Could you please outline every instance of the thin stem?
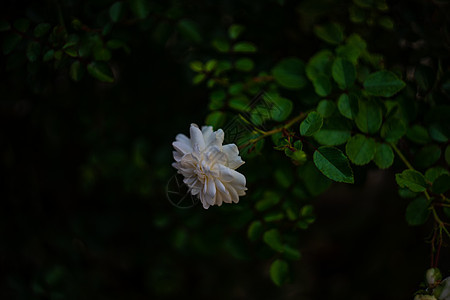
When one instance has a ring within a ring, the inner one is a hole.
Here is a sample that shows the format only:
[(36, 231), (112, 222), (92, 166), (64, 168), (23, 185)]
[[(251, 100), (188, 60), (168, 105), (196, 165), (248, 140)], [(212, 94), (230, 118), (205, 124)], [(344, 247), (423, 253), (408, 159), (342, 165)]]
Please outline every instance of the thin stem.
[(414, 168), (409, 162), (403, 154), (394, 143), (391, 142), (390, 144), (394, 150), (407, 167), (411, 170), (415, 170)]

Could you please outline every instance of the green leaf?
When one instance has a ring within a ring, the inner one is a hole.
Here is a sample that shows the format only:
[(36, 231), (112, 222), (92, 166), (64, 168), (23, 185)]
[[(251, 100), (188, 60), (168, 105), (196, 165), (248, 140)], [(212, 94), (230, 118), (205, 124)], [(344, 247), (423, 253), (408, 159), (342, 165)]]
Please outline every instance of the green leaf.
[(373, 100), (364, 100), (360, 99), (359, 104), (359, 110), (357, 115), (355, 119), (355, 123), (360, 130), (365, 133), (374, 134), (378, 131), (381, 125), (382, 121), (382, 110), (379, 104)]
[(306, 73), (308, 78), (312, 81), (316, 79), (321, 75), (329, 78), (331, 73), (331, 68), (333, 60), (333, 53), (328, 50), (322, 50), (313, 56), (308, 62), (306, 66)]
[(112, 55), (110, 50), (106, 48), (103, 47), (103, 45), (99, 45), (95, 47), (94, 46), (93, 51), (94, 59), (100, 61), (108, 61), (111, 59)]
[(270, 271), (270, 276), (272, 280), (277, 286), (281, 286), (287, 281), (289, 274), (289, 266), (287, 262), (283, 260), (279, 259), (277, 259), (271, 264)]
[(238, 38), (241, 34), (244, 31), (245, 27), (240, 25), (234, 24), (230, 26), (228, 32), (230, 39), (232, 39), (233, 40)]
[(318, 104), (317, 108), (317, 112), (325, 118), (331, 117), (335, 111), (336, 110), (336, 106), (334, 102), (329, 100), (321, 100)]
[(383, 143), (377, 143), (375, 155), (373, 159), (373, 160), (377, 166), (381, 169), (385, 169), (390, 167), (393, 163), (394, 159), (394, 154), (392, 149), (390, 145)]
[(213, 60), (208, 60), (205, 64), (205, 69), (208, 73), (209, 72), (213, 71), (216, 67), (218, 63), (217, 60), (211, 59)]
[(284, 245), (284, 248), (283, 255), (286, 259), (293, 260), (298, 260), (301, 258), (301, 254), (299, 250), (295, 248), (291, 247), (288, 245)]
[(27, 47), (26, 55), (29, 61), (32, 62), (36, 61), (39, 56), (41, 51), (41, 47), (39, 43), (37, 42), (30, 42)]
[(425, 178), (420, 172), (413, 170), (405, 170), (401, 173), (396, 175), (396, 180), (399, 186), (403, 188), (404, 187), (408, 187), (411, 191), (416, 192), (422, 192), (426, 191), (427, 188), (427, 184)]
[(277, 193), (272, 191), (265, 191), (262, 199), (258, 201), (255, 205), (256, 210), (260, 211), (264, 211), (278, 204), (281, 199), (281, 195)]
[(46, 62), (47, 62), (53, 59), (54, 57), (54, 53), (55, 53), (53, 49), (51, 49), (47, 51), (43, 56), (43, 61)]
[(34, 30), (34, 35), (36, 38), (40, 38), (44, 36), (51, 28), (51, 25), (47, 23), (41, 23), (37, 25)]
[(331, 185), (332, 181), (323, 175), (315, 166), (310, 160), (308, 163), (307, 163), (298, 170), (299, 177), (302, 178), (308, 192), (314, 197), (319, 195), (326, 191)]
[(271, 229), (267, 231), (266, 231), (263, 236), (263, 241), (270, 247), (274, 250), (278, 252), (283, 252), (283, 244), (281, 240), (281, 236), (280, 232), (276, 229)]
[(442, 126), (436, 123), (432, 123), (428, 128), (429, 134), (432, 139), (438, 142), (443, 143), (447, 143), (449, 139), (448, 138), (446, 133)]
[(371, 74), (367, 77), (363, 84), (366, 91), (370, 94), (376, 96), (386, 97), (390, 97), (394, 95), (398, 92), (405, 87), (405, 83), (400, 79), (393, 73), (389, 71), (383, 70)]
[(422, 65), (418, 65), (415, 69), (414, 76), (420, 90), (425, 92), (432, 88), (434, 84), (436, 77), (436, 73), (431, 67)]
[(347, 38), (346, 43), (347, 44), (339, 46), (336, 50), (336, 54), (337, 56), (345, 59), (351, 62), (355, 65), (357, 64), (358, 60), (365, 51), (367, 46), (366, 42), (357, 34), (353, 34)]
[(418, 167), (419, 168), (426, 168), (434, 164), (440, 158), (441, 154), (441, 148), (436, 145), (426, 145), (417, 152), (414, 158), (414, 165)]
[(211, 113), (206, 117), (205, 124), (211, 126), (216, 130), (224, 125), (226, 118), (225, 113), (224, 113), (220, 111), (216, 111)]
[(249, 42), (238, 42), (233, 46), (233, 50), (234, 52), (249, 53), (256, 52), (257, 50), (256, 46), (253, 44)]
[(349, 88), (354, 84), (356, 77), (356, 70), (353, 64), (349, 61), (345, 59), (340, 58), (336, 58), (332, 66), (332, 74), (333, 78), (338, 85), (341, 89), (345, 90)]
[(450, 145), (446, 147), (445, 154), (445, 160), (448, 165), (450, 165)]
[(313, 135), (318, 142), (323, 145), (334, 146), (342, 144), (346, 142), (350, 138), (351, 134), (351, 125), (348, 120), (340, 117), (329, 118), (325, 119), (322, 128), (318, 132)]
[(261, 221), (257, 220), (256, 220), (252, 222), (248, 228), (247, 234), (249, 239), (252, 241), (256, 241), (261, 235), (263, 231), (263, 225)]
[(200, 61), (192, 61), (189, 65), (192, 70), (196, 72), (201, 72), (203, 69), (203, 63)]
[(228, 52), (230, 49), (230, 44), (226, 40), (218, 38), (219, 39), (214, 39), (212, 42), (212, 46), (217, 50), (220, 52)]
[(195, 76), (194, 77), (192, 81), (194, 85), (201, 83), (206, 77), (206, 74), (200, 73), (202, 74), (198, 74)]
[(392, 142), (394, 143), (396, 142), (402, 137), (406, 134), (406, 130), (407, 130), (406, 126), (402, 119), (395, 117), (391, 117), (384, 123), (381, 129), (381, 137), (388, 142)]
[(254, 63), (251, 59), (247, 58), (241, 58), (236, 61), (235, 64), (236, 69), (247, 72), (251, 71), (254, 67)]
[(280, 211), (273, 211), (266, 213), (263, 218), (264, 221), (267, 222), (274, 222), (279, 221), (284, 219), (284, 213)]
[(129, 5), (130, 3), (130, 8), (134, 15), (139, 19), (143, 19), (147, 17), (149, 15), (150, 11), (150, 2), (146, 0), (130, 0)]
[(310, 136), (317, 132), (321, 128), (323, 124), (323, 120), (322, 116), (318, 113), (313, 111), (309, 113), (305, 120), (304, 119), (300, 125), (300, 131), (301, 135), (306, 136)]
[(76, 82), (77, 82), (82, 78), (83, 72), (83, 68), (81, 67), (81, 63), (77, 60), (72, 63), (70, 69), (70, 77)]
[(16, 33), (11, 33), (5, 36), (3, 40), (3, 54), (7, 55), (7, 54), (11, 53), (22, 39), (22, 37)]
[(432, 187), (432, 192), (437, 194), (441, 194), (446, 193), (449, 189), (450, 191), (450, 175), (448, 174), (444, 174), (440, 176), (433, 182)]
[(359, 110), (358, 103), (358, 98), (353, 94), (348, 94), (344, 93), (339, 97), (337, 105), (339, 112), (345, 117), (352, 120), (355, 118)]
[(111, 6), (109, 10), (109, 15), (112, 21), (116, 23), (117, 22), (120, 20), (123, 15), (123, 2), (119, 1), (117, 2), (116, 2), (112, 5)]
[(313, 80), (312, 81), (315, 91), (318, 95), (323, 97), (327, 96), (331, 93), (331, 89), (332, 89), (331, 83), (327, 76), (320, 74)]
[(425, 127), (416, 124), (411, 127), (408, 127), (406, 134), (406, 137), (410, 140), (416, 143), (420, 144), (424, 144), (429, 143), (430, 139), (428, 132)]
[(114, 82), (114, 76), (111, 69), (108, 64), (107, 64), (103, 62), (96, 62), (94, 61), (87, 65), (87, 69), (89, 74), (95, 78), (103, 82), (112, 83)]
[(430, 213), (429, 206), (427, 199), (424, 197), (419, 197), (410, 202), (410, 203), (407, 207), (405, 217), (408, 224), (412, 226), (415, 226), (424, 224), (428, 218)]
[(183, 19), (178, 22), (177, 26), (179, 31), (182, 36), (191, 41), (196, 43), (200, 43), (203, 40), (199, 30), (198, 26), (194, 21), (187, 19)]
[[(271, 97), (270, 96), (270, 100), (273, 104), (273, 105), (270, 111), (270, 118), (278, 122), (281, 122), (287, 119), (291, 113), (293, 108), (293, 104), (291, 100), (276, 95)], [(268, 94), (265, 94), (265, 99), (267, 98)]]
[(314, 27), (314, 32), (319, 38), (328, 43), (333, 44), (338, 44), (342, 42), (344, 40), (344, 36), (343, 29), (340, 24), (334, 23), (329, 23), (327, 24), (322, 26), (318, 26)]
[(432, 183), (440, 176), (444, 174), (449, 174), (450, 176), (449, 170), (448, 172), (445, 168), (438, 166), (439, 167), (435, 167), (428, 169), (425, 173), (425, 175), (426, 179)]
[(359, 165), (364, 165), (369, 163), (373, 158), (375, 154), (376, 149), (376, 145), (375, 140), (371, 138), (367, 138), (365, 135), (357, 134), (348, 141), (346, 145), (346, 153), (348, 157), (354, 164)]
[(304, 73), (304, 63), (300, 59), (294, 58), (288, 58), (281, 61), (272, 69), (272, 73), (276, 81), (282, 86), (288, 89), (300, 89), (306, 85), (306, 79)]
[(316, 166), (324, 175), (333, 180), (339, 182), (354, 183), (353, 173), (347, 158), (342, 152), (342, 151), (334, 147), (321, 146), (315, 151), (313, 155), (313, 159)]

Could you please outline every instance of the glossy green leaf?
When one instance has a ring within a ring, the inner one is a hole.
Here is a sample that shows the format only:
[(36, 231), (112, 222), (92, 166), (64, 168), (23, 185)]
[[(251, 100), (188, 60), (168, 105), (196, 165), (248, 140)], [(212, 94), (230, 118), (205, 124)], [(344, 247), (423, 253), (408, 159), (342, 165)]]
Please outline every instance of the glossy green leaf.
[(103, 82), (112, 83), (114, 82), (114, 76), (111, 69), (108, 64), (107, 64), (103, 62), (92, 62), (86, 66), (89, 74), (95, 78)]
[(383, 70), (369, 75), (364, 82), (364, 87), (367, 92), (372, 95), (377, 96), (386, 97), (390, 97), (394, 95), (404, 88), (406, 84), (393, 73), (389, 71)]
[(333, 44), (337, 44), (341, 43), (344, 39), (344, 34), (342, 26), (336, 23), (330, 23), (323, 25), (314, 27), (314, 32), (319, 38), (328, 43)]
[(433, 182), (432, 187), (432, 192), (437, 194), (441, 194), (446, 193), (449, 189), (450, 191), (450, 175), (448, 174), (445, 174), (441, 175)]
[(405, 124), (402, 119), (400, 119), (396, 117), (392, 117), (388, 119), (387, 119), (385, 123), (383, 125), (380, 133), (382, 138), (386, 140), (387, 142), (391, 142), (395, 143), (396, 142), (402, 137), (406, 134), (407, 129)]
[(424, 197), (418, 197), (410, 202), (410, 203), (407, 207), (405, 217), (408, 224), (412, 226), (415, 226), (424, 224), (427, 220), (429, 216), (430, 212), (429, 208), (429, 204), (426, 198)]
[(354, 164), (359, 165), (364, 165), (369, 163), (373, 158), (375, 154), (376, 148), (376, 144), (374, 138), (369, 138), (361, 134), (357, 134), (348, 140), (346, 147), (346, 153), (348, 157)]
[(396, 180), (399, 186), (403, 188), (404, 187), (408, 187), (411, 191), (416, 192), (424, 192), (427, 188), (427, 184), (424, 176), (419, 172), (414, 170), (411, 170), (407, 169), (409, 170), (404, 170), (402, 173), (396, 174)]
[(376, 147), (376, 151), (373, 159), (374, 163), (379, 167), (377, 168), (384, 169), (388, 168), (393, 164), (394, 160), (394, 154), (392, 149), (390, 145), (383, 143), (377, 143)]
[(340, 58), (336, 58), (332, 66), (332, 74), (333, 78), (340, 88), (345, 90), (349, 88), (354, 84), (356, 77), (356, 70), (353, 64), (349, 61), (345, 59)]
[(259, 239), (262, 234), (263, 230), (263, 225), (261, 221), (257, 220), (256, 220), (252, 222), (248, 228), (247, 233), (248, 238), (252, 241), (257, 241), (255, 240)]
[(306, 85), (306, 79), (304, 73), (304, 63), (300, 59), (294, 58), (288, 58), (281, 61), (272, 69), (272, 73), (276, 81), (282, 86), (289, 89), (300, 89)]
[(323, 124), (323, 120), (322, 116), (318, 113), (313, 111), (309, 113), (307, 117), (302, 122), (300, 125), (300, 131), (301, 135), (306, 136), (310, 136), (317, 132), (321, 128)]
[(313, 159), (316, 166), (324, 175), (333, 180), (339, 182), (352, 183), (354, 182), (353, 173), (347, 158), (342, 152), (342, 151), (334, 147), (321, 146), (315, 151), (313, 155)]
[(359, 102), (359, 110), (357, 115), (355, 119), (355, 122), (357, 126), (362, 132), (372, 134), (378, 132), (382, 122), (382, 110), (380, 106), (376, 101), (372, 100), (362, 100), (362, 98)]
[(339, 112), (345, 117), (352, 120), (355, 118), (359, 110), (358, 103), (358, 99), (355, 95), (343, 93), (343, 94), (339, 97), (337, 105)]
[(277, 286), (281, 286), (288, 280), (289, 274), (289, 266), (287, 262), (283, 260), (279, 259), (277, 259), (271, 264), (270, 271), (270, 276), (272, 280)]
[(256, 46), (253, 44), (249, 42), (237, 42), (233, 47), (233, 51), (236, 52), (249, 53), (256, 52), (257, 50)]
[(281, 236), (280, 232), (276, 229), (271, 229), (267, 231), (266, 231), (263, 236), (263, 241), (270, 247), (274, 250), (278, 252), (283, 252), (283, 245)]
[(413, 164), (419, 168), (425, 168), (429, 167), (435, 163), (440, 158), (441, 154), (441, 150), (439, 146), (435, 145), (427, 145), (423, 147), (416, 153)]

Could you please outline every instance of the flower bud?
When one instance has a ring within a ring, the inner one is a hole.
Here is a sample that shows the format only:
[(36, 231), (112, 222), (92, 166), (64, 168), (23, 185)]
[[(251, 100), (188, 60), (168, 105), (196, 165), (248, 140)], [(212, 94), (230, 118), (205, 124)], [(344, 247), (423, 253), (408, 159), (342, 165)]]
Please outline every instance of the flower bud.
[(426, 280), (429, 286), (430, 285), (434, 285), (439, 282), (442, 278), (442, 276), (440, 270), (437, 268), (431, 268), (427, 270), (426, 275)]

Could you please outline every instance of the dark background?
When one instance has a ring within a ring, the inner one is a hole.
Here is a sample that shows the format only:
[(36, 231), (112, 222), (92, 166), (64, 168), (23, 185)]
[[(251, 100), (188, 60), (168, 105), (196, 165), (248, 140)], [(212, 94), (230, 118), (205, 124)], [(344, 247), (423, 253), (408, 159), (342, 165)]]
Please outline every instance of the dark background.
[[(231, 230), (234, 221), (233, 211), (215, 207), (205, 210), (199, 206), (184, 210), (173, 207), (166, 198), (165, 190), (168, 181), (175, 172), (171, 167), (171, 143), (178, 132), (187, 133), (190, 122), (202, 124), (207, 113), (208, 89), (191, 84), (192, 73), (188, 67), (189, 60), (215, 57), (208, 41), (235, 22), (247, 26), (245, 37), (258, 45), (259, 51), (255, 57), (258, 69), (267, 70), (279, 59), (292, 55), (306, 60), (324, 45), (314, 37), (311, 28), (316, 23), (332, 20), (344, 23), (348, 32), (359, 31), (368, 42), (371, 51), (385, 54), (387, 66), (408, 65), (427, 55), (436, 56), (442, 52), (442, 23), (448, 16), (435, 1), (394, 1), (389, 14), (397, 24), (395, 32), (355, 25), (348, 21), (346, 1), (287, 1), (282, 5), (275, 1), (198, 1), (188, 3), (173, 1), (159, 4), (165, 7), (180, 6), (186, 16), (200, 24), (204, 42), (193, 46), (174, 33), (162, 38), (155, 34), (156, 22), (145, 28), (137, 24), (122, 27), (118, 34), (126, 37), (132, 54), (116, 52), (112, 60), (117, 80), (115, 84), (105, 84), (86, 76), (81, 82), (73, 83), (65, 70), (55, 70), (43, 64), (38, 74), (30, 74), (26, 66), (7, 71), (6, 57), (2, 56), (0, 90), (0, 299), (141, 299), (186, 297), (200, 299), (260, 298), (265, 299), (411, 299), (429, 265), (429, 245), (425, 242), (431, 227), (410, 228), (403, 218), (407, 201), (397, 197), (394, 170), (403, 168), (400, 163), (391, 171), (369, 171), (373, 166), (355, 169), (357, 181), (354, 186), (336, 185), (312, 202), (316, 209), (317, 221), (306, 231), (300, 232), (302, 259), (295, 263), (291, 282), (282, 288), (273, 285), (268, 275), (270, 262), (255, 255), (237, 260), (220, 241), (228, 235), (245, 237), (246, 227)], [(1, 17), (11, 21), (24, 16), (36, 22), (58, 23), (58, 7), (68, 23), (74, 16), (95, 27), (98, 15), (108, 9), (112, 1), (4, 1), (1, 5)], [(241, 172), (258, 169), (270, 173), (273, 161), (261, 157), (246, 163)], [(426, 48), (400, 47), (400, 40), (414, 42), (425, 39)], [(441, 266), (449, 266), (448, 248), (443, 248)], [(257, 183), (251, 181), (248, 193)], [(242, 242), (253, 253), (252, 245)], [(311, 11), (319, 11), (313, 18)]]

